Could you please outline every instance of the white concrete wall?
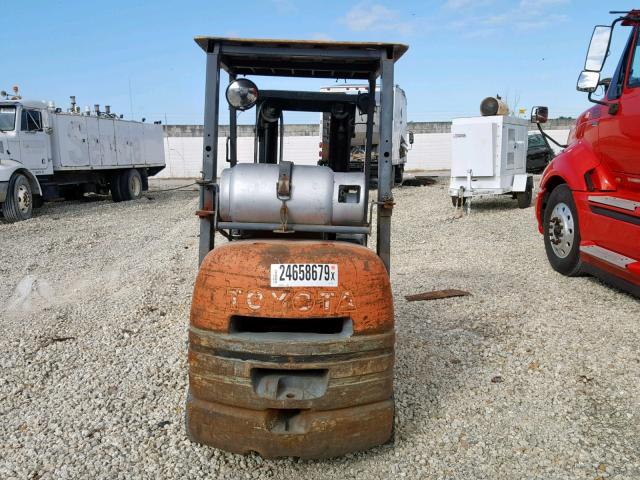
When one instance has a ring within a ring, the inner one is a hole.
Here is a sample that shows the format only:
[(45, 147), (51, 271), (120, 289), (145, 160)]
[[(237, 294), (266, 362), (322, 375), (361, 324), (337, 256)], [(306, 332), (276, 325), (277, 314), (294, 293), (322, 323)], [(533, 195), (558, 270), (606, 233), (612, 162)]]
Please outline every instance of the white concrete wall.
[[(202, 165), (203, 141), (202, 137), (165, 137), (165, 151), (166, 167), (157, 177), (174, 178), (199, 177)], [(320, 136), (284, 136), (284, 159), (298, 164), (315, 165), (319, 158), (319, 150)], [(253, 162), (254, 148), (254, 139), (250, 137), (238, 137), (238, 162)], [(226, 147), (224, 138), (218, 138), (218, 177), (222, 170), (228, 166), (225, 160)]]
[[(186, 178), (199, 177), (201, 172), (203, 143), (201, 137), (166, 137), (165, 145), (166, 168), (156, 176), (168, 178)], [(414, 134), (415, 141), (409, 155), (405, 170), (449, 170), (451, 162), (451, 133), (446, 133)], [(318, 164), (320, 136), (285, 136), (284, 143), (284, 159), (298, 164), (313, 165)], [(253, 162), (253, 137), (238, 137), (238, 162)], [(225, 161), (225, 138), (219, 138), (218, 144), (219, 154), (218, 174), (229, 165)], [(549, 135), (561, 143), (566, 142), (569, 130), (548, 130)], [(557, 152), (560, 149), (551, 144)]]

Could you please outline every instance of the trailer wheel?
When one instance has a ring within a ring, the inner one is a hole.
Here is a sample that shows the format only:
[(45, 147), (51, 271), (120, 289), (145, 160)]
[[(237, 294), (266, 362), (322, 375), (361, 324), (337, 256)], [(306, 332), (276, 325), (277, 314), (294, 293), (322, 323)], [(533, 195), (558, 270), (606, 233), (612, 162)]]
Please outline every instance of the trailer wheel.
[(7, 196), (2, 206), (3, 214), (5, 221), (11, 223), (28, 219), (32, 217), (33, 205), (33, 196), (30, 183), (26, 176), (19, 174), (14, 174), (10, 180), (8, 186)]
[(459, 198), (461, 197), (455, 196), (451, 196), (452, 205), (457, 208), (457, 207), (464, 206), (466, 203), (467, 199), (466, 197), (462, 197), (462, 199)]
[(121, 190), (122, 176), (121, 172), (115, 172), (111, 177), (109, 187), (111, 192), (112, 200), (115, 202), (119, 202), (123, 201)]
[(137, 169), (129, 169), (121, 174), (120, 183), (120, 191), (123, 201), (135, 200), (140, 198), (142, 194), (143, 186), (141, 175)]
[(517, 192), (516, 196), (518, 207), (522, 209), (530, 207), (532, 202), (533, 192), (533, 184), (531, 176), (528, 180), (525, 192)]
[(579, 253), (580, 238), (579, 223), (574, 200), (571, 191), (567, 185), (558, 185), (551, 193), (544, 214), (544, 240), (546, 253), (552, 268), (563, 275), (572, 276), (580, 275), (582, 271), (582, 263)]

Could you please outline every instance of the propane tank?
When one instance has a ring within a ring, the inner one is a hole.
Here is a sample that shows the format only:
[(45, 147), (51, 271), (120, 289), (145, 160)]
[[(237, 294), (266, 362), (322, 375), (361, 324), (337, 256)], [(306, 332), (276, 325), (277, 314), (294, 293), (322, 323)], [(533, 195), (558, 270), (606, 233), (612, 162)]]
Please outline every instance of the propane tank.
[(509, 115), (509, 108), (505, 102), (503, 102), (499, 96), (494, 97), (486, 97), (481, 103), (480, 108), (481, 116)]
[[(360, 172), (333, 172), (329, 167), (319, 166), (293, 165), (291, 176), (292, 192), (291, 199), (287, 201), (288, 217), (289, 223), (316, 225), (359, 225), (364, 222), (366, 215), (364, 200), (364, 174)], [(276, 196), (276, 187), (280, 170), (278, 164), (264, 164), (242, 163), (232, 168), (227, 168), (222, 171), (220, 179), (219, 210), (220, 219), (224, 221), (256, 223), (278, 223), (282, 222), (281, 211), (283, 202)]]

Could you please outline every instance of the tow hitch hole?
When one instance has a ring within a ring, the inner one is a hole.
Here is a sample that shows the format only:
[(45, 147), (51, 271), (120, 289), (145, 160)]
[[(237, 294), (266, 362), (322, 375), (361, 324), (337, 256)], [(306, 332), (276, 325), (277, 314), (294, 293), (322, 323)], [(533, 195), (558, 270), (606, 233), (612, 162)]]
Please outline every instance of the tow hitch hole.
[(328, 381), (328, 370), (324, 369), (311, 369), (297, 370), (254, 368), (251, 372), (251, 377), (253, 389), (257, 396), (271, 400), (296, 401), (300, 401), (316, 399), (322, 397), (326, 392)]
[(305, 420), (301, 414), (301, 410), (297, 409), (284, 409), (280, 410), (271, 410), (272, 415), (269, 422), (269, 430), (274, 433), (287, 434), (301, 434), (306, 433), (308, 427)]

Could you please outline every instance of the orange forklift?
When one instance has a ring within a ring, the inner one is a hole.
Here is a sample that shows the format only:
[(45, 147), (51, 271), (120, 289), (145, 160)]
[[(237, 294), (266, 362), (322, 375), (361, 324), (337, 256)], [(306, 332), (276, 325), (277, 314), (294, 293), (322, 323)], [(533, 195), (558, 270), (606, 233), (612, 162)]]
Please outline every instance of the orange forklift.
[[(191, 440), (236, 453), (256, 452), (266, 458), (278, 457), (327, 458), (389, 442), (393, 433), (394, 310), (389, 279), (393, 172), (392, 143), (394, 64), (409, 48), (402, 44), (240, 39), (197, 36), (196, 42), (207, 54), (203, 164), (198, 215), (200, 219), (199, 271), (193, 294), (189, 333), (189, 389), (186, 408), (186, 431)], [(291, 111), (317, 112), (330, 116), (329, 155), (322, 165), (297, 164), (291, 152), (284, 161), (284, 113)], [(312, 91), (260, 90), (256, 78), (264, 76), (368, 80), (369, 91), (358, 95)], [(228, 165), (217, 179), (221, 68), (228, 74), (229, 134), (225, 145)], [(237, 114), (255, 108), (253, 163), (237, 163)], [(357, 111), (366, 117), (366, 155), (361, 171), (351, 171), (348, 164)], [(379, 128), (380, 142), (377, 199), (368, 201), (373, 130)], [(366, 247), (375, 223), (376, 252)], [(214, 241), (216, 231), (228, 240), (217, 247)], [(379, 108), (375, 101), (378, 76), (381, 88)], [(376, 107), (381, 124), (373, 124)]]

